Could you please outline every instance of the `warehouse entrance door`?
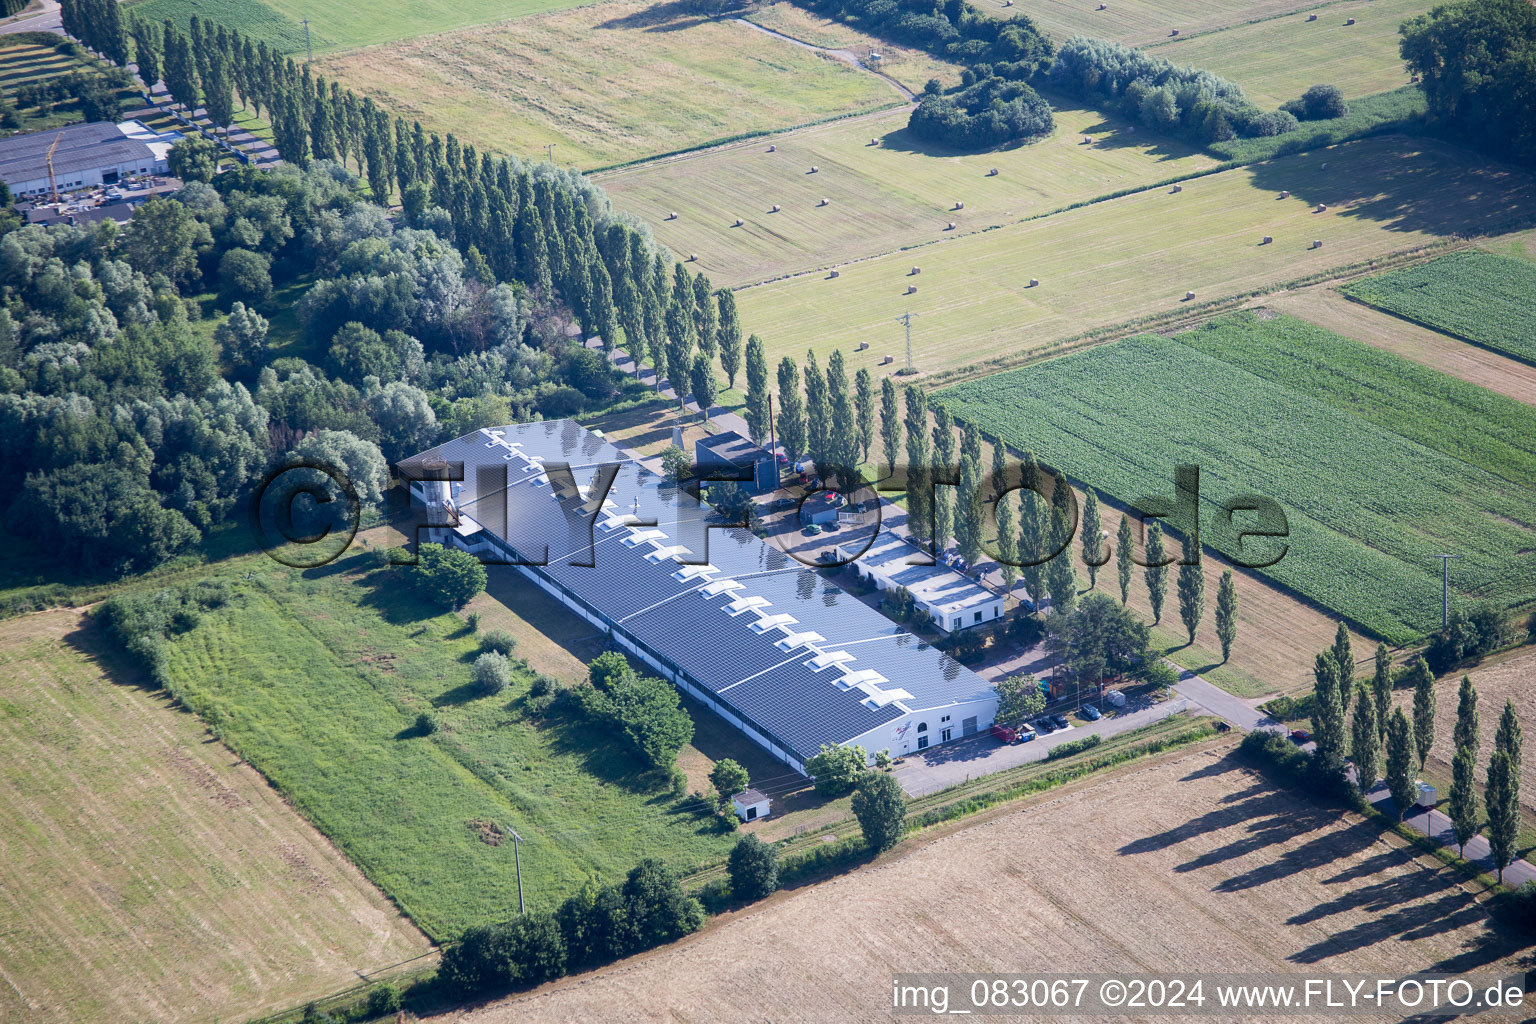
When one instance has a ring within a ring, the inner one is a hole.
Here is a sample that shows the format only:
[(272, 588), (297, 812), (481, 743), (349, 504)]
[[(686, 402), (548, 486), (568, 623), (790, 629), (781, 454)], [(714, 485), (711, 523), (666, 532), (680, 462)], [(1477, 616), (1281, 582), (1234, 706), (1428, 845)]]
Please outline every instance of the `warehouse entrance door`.
[(973, 716), (962, 720), (962, 736), (973, 736), (977, 731), (977, 717)]

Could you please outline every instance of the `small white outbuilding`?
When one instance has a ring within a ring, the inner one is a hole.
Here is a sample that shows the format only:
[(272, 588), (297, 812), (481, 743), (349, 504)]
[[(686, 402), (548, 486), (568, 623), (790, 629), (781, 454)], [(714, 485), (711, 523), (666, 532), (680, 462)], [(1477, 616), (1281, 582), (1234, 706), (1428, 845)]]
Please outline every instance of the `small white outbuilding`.
[(759, 791), (750, 788), (733, 796), (731, 800), (733, 808), (737, 816), (743, 821), (752, 821), (769, 815), (771, 808), (771, 799)]

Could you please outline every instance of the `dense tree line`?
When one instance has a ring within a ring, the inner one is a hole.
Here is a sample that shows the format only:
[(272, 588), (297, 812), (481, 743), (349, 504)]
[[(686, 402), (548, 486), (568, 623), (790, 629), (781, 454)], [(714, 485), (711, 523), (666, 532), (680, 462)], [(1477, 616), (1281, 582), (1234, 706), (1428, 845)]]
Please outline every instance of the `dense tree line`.
[(995, 76), (1024, 82), (1049, 65), (1053, 50), (1050, 40), (1023, 13), (1000, 18), (983, 13), (966, 0), (803, 0), (802, 5), (877, 37), (918, 49), (965, 67), (976, 68), (979, 78)]
[(1203, 144), (1235, 138), (1278, 135), (1297, 127), (1297, 118), (1285, 110), (1265, 112), (1246, 99), (1239, 85), (1200, 69), (1178, 66), (1164, 58), (1110, 41), (1073, 37), (1063, 44), (1050, 69), (1050, 84), (1078, 97), (1115, 107), (1129, 119), (1166, 134), (1180, 135)]
[(1407, 21), (1401, 28), (1400, 54), (1412, 73), (1419, 75), (1432, 119), (1481, 148), (1529, 163), (1536, 160), (1536, 7), (1525, 0), (1481, 0), (1477, 3), (1445, 4)]

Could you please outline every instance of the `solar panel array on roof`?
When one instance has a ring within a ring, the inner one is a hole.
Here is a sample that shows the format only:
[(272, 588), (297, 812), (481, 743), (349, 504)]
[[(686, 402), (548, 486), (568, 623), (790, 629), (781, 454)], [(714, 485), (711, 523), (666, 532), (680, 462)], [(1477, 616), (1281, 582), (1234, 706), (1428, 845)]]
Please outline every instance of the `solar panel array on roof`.
[[(549, 552), (547, 564), (530, 569), (630, 636), (802, 762), (825, 743), (842, 744), (910, 713), (992, 698), (988, 683), (776, 548), (742, 529), (711, 526), (713, 512), (640, 466), (627, 453), (573, 423), (563, 420), (486, 429), (449, 442), (402, 464), (408, 467), (434, 457), (466, 465), (454, 499), (464, 516), (506, 524), (504, 542), (517, 554)], [(505, 486), (488, 490), (472, 467), (493, 459), (507, 466)], [(602, 507), (590, 489), (603, 464), (620, 466)]]

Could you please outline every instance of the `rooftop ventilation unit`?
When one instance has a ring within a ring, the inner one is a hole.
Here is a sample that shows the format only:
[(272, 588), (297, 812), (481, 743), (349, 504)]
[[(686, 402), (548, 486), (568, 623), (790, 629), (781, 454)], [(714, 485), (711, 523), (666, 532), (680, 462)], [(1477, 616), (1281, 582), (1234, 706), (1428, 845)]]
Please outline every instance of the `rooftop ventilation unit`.
[(728, 615), (735, 617), (749, 610), (758, 610), (768, 607), (771, 603), (768, 599), (758, 596), (749, 596), (735, 599), (724, 606), (724, 610)]
[(726, 579), (709, 583), (700, 589), (700, 594), (705, 598), (713, 598), (722, 594), (744, 589), (745, 585), (737, 579)]
[(630, 536), (621, 541), (626, 547), (633, 548), (644, 542), (666, 539), (666, 534), (658, 529), (635, 529)]
[(760, 635), (776, 627), (787, 627), (798, 622), (795, 617), (786, 613), (762, 616), (755, 622), (750, 624), (749, 628)]
[(680, 545), (658, 546), (651, 552), (645, 555), (646, 559), (653, 563), (658, 563), (666, 559), (674, 559), (680, 555), (691, 553), (691, 549)]
[(873, 668), (846, 673), (836, 681), (836, 685), (845, 690), (856, 686), (877, 685), (890, 681), (884, 676)]
[(716, 566), (705, 564), (707, 565), (688, 565), (673, 574), (673, 578), (681, 582), (688, 582), (701, 577), (707, 577), (720, 571)]
[(854, 660), (854, 655), (846, 651), (832, 651), (820, 654), (805, 663), (811, 670), (819, 672), (831, 667), (849, 662)]
[(826, 640), (820, 633), (813, 631), (806, 631), (802, 632), (790, 633), (776, 643), (781, 650), (788, 652)]
[(861, 703), (872, 710), (883, 708), (894, 702), (911, 699), (912, 695), (904, 689), (896, 688), (888, 690), (882, 690), (876, 687), (861, 687), (860, 689), (869, 694)]

